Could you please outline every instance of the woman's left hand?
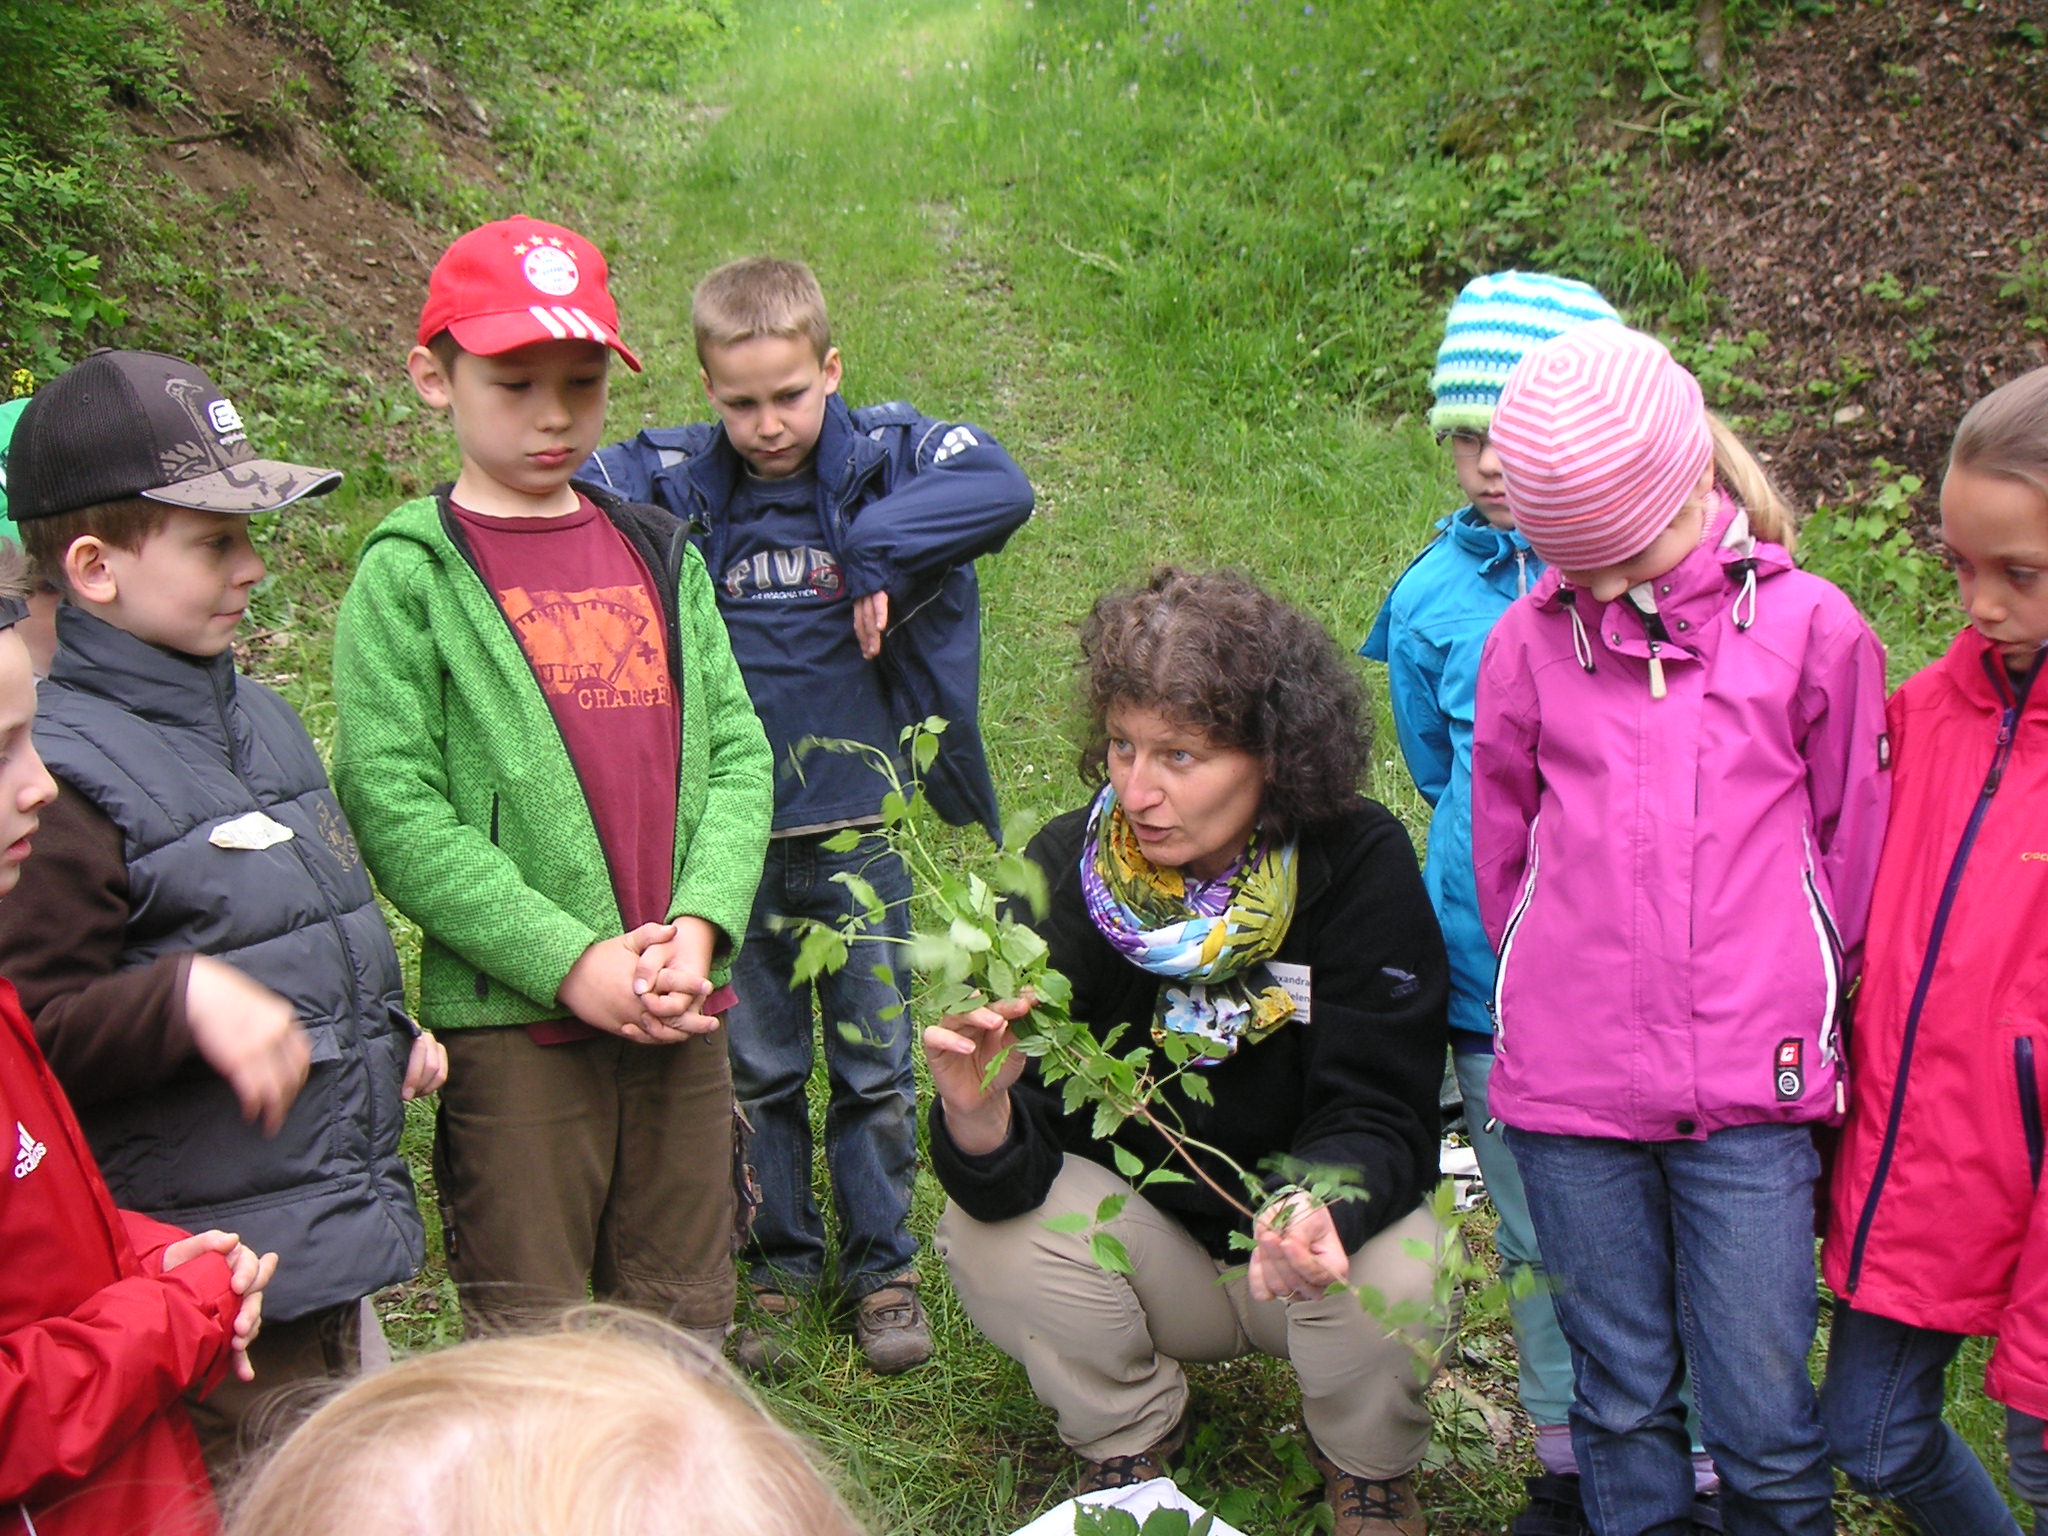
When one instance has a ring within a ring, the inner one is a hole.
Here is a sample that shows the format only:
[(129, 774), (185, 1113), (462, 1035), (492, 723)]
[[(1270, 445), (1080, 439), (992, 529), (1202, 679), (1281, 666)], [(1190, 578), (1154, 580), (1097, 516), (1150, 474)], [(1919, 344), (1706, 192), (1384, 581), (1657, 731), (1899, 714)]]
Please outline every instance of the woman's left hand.
[(1248, 1265), (1252, 1294), (1256, 1300), (1308, 1301), (1321, 1299), (1329, 1287), (1348, 1280), (1349, 1260), (1328, 1208), (1297, 1192), (1266, 1207), (1254, 1221), (1255, 1247)]

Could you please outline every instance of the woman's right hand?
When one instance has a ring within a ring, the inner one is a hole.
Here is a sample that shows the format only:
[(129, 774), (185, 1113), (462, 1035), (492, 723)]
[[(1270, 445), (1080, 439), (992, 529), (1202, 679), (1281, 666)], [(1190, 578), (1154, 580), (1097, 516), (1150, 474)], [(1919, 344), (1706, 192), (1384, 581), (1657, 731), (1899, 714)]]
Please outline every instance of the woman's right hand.
[[(997, 1001), (963, 1014), (947, 1015), (924, 1031), (923, 1040), (934, 1088), (945, 1107), (947, 1132), (956, 1147), (968, 1156), (995, 1152), (1008, 1138), (1011, 1114), (1010, 1089), (1025, 1070), (1025, 1053), (1014, 1049), (1010, 1025), (1030, 1011), (1036, 1001), (1028, 992), (1018, 997)], [(989, 1069), (1002, 1056), (992, 1078)]]

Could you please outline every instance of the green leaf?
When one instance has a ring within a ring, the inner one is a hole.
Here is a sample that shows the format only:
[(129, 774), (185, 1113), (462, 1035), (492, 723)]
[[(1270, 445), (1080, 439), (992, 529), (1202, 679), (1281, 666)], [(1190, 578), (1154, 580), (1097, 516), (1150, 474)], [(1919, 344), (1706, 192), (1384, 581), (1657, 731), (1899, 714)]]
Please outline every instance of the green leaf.
[(851, 852), (859, 845), (861, 835), (859, 829), (847, 828), (826, 839), (822, 845), (825, 850), (837, 853)]
[(835, 973), (845, 966), (849, 954), (846, 938), (839, 931), (824, 924), (814, 924), (808, 928), (800, 942), (796, 961), (793, 970), (793, 980), (799, 983), (813, 979), (822, 973)]
[(1115, 1165), (1119, 1173), (1128, 1180), (1138, 1178), (1143, 1172), (1143, 1163), (1136, 1155), (1120, 1144), (1111, 1143), (1110, 1148)]
[(1121, 1126), (1128, 1116), (1107, 1098), (1096, 1101), (1092, 1131), (1095, 1140), (1108, 1140), (1115, 1130)]
[(1118, 1193), (1105, 1197), (1099, 1204), (1093, 1217), (1096, 1225), (1106, 1225), (1115, 1220), (1126, 1206), (1130, 1197), (1126, 1194)]
[(855, 903), (864, 911), (866, 922), (880, 922), (885, 914), (885, 907), (870, 882), (860, 875), (849, 871), (840, 871), (830, 876), (831, 882), (842, 884), (847, 890)]
[(1133, 1270), (1126, 1247), (1118, 1238), (1106, 1232), (1099, 1231), (1090, 1236), (1090, 1252), (1098, 1266), (1113, 1273), (1129, 1275)]
[(920, 733), (913, 738), (911, 745), (912, 763), (918, 775), (923, 776), (929, 773), (938, 755), (940, 742), (936, 734)]
[(1046, 1218), (1043, 1224), (1050, 1231), (1063, 1234), (1072, 1234), (1084, 1231), (1092, 1224), (1086, 1213), (1076, 1212), (1069, 1212)]
[(988, 932), (964, 919), (956, 918), (948, 926), (948, 937), (961, 948), (975, 954), (985, 953), (992, 948), (992, 940)]
[(880, 814), (885, 825), (891, 827), (896, 827), (904, 821), (908, 811), (908, 804), (903, 794), (899, 790), (892, 789), (884, 793), (880, 806)]
[(1020, 990), (1017, 978), (1010, 966), (1000, 959), (991, 957), (985, 965), (989, 991), (997, 998), (1009, 998), (1017, 996)]

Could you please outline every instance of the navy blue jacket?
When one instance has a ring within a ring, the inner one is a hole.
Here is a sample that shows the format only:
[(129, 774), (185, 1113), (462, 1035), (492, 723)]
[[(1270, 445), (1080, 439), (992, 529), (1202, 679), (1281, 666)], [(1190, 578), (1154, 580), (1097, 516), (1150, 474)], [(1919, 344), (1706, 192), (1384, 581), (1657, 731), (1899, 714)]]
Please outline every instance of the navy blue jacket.
[[(836, 393), (829, 398), (815, 458), (821, 535), (841, 567), (850, 598), (888, 592), (891, 621), (877, 662), (896, 730), (935, 715), (947, 721), (937, 759), (920, 784), (935, 811), (951, 825), (978, 823), (999, 839), (1001, 819), (978, 725), (980, 636), (978, 586), (972, 560), (999, 549), (1032, 512), (1033, 492), (1021, 470), (984, 430), (967, 424), (934, 420), (899, 402), (851, 411)], [(579, 475), (632, 501), (661, 506), (686, 521), (714, 577), (726, 569), (727, 513), (744, 464), (719, 423), (646, 430), (595, 454)], [(736, 657), (752, 688), (758, 660), (741, 650)], [(792, 743), (772, 742), (779, 761)]]

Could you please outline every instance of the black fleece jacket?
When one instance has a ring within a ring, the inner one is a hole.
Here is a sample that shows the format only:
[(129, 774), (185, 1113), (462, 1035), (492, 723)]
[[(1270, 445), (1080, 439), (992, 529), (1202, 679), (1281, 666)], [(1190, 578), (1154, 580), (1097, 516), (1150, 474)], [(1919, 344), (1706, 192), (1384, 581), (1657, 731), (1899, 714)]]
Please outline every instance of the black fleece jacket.
[[(1447, 1046), (1445, 950), (1404, 829), (1381, 805), (1360, 798), (1346, 815), (1302, 831), (1296, 914), (1274, 961), (1310, 970), (1311, 1012), (1204, 1072), (1215, 1102), (1198, 1104), (1171, 1087), (1165, 1097), (1192, 1137), (1217, 1147), (1271, 1185), (1285, 1180), (1266, 1164), (1277, 1155), (1344, 1169), (1363, 1187), (1364, 1198), (1339, 1202), (1332, 1214), (1348, 1252), (1413, 1209), (1438, 1178), (1438, 1098)], [(1040, 1207), (1067, 1152), (1114, 1167), (1110, 1147), (1091, 1136), (1092, 1106), (1063, 1114), (1059, 1086), (1046, 1087), (1033, 1062), (1014, 1089), (1010, 1138), (990, 1155), (968, 1156), (952, 1145), (938, 1100), (930, 1109), (931, 1164), (945, 1191), (970, 1217), (997, 1222)], [(1098, 932), (1086, 910), (1078, 867), (1087, 816), (1085, 807), (1052, 820), (1025, 850), (1048, 876), (1050, 900), (1045, 918), (1034, 925), (1050, 946), (1051, 962), (1073, 982), (1073, 1013), (1100, 1037), (1128, 1023), (1120, 1049), (1148, 1040), (1159, 979), (1130, 963)], [(1152, 1184), (1144, 1194), (1217, 1258), (1231, 1257), (1230, 1233), (1249, 1230), (1249, 1222), (1200, 1181)], [(1156, 1132), (1133, 1120), (1111, 1138), (1145, 1163), (1185, 1171)], [(1205, 1158), (1213, 1177), (1235, 1193), (1237, 1182), (1226, 1168)]]

